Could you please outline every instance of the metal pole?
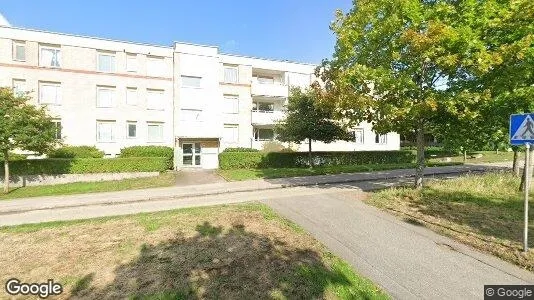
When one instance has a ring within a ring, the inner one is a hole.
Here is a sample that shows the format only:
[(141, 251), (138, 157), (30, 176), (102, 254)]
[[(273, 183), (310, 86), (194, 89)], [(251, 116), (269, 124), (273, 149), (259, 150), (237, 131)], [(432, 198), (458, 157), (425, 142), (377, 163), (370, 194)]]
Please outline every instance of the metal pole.
[(528, 214), (529, 202), (530, 176), (529, 172), (530, 164), (530, 144), (526, 142), (525, 163), (525, 171), (524, 169), (525, 174), (524, 197), (524, 229), (523, 238), (524, 246), (524, 252), (528, 252)]

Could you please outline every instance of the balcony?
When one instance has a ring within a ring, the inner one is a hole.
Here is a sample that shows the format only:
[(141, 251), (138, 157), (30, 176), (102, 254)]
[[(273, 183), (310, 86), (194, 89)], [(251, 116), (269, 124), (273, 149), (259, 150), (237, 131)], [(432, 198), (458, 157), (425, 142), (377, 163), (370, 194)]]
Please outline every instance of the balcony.
[(278, 97), (283, 98), (288, 98), (288, 86), (280, 82), (268, 83), (262, 83), (257, 80), (253, 80), (251, 86), (251, 90), (252, 96)]
[(252, 119), (251, 123), (254, 125), (271, 125), (275, 124), (280, 120), (281, 120), (285, 117), (285, 113), (282, 111), (267, 111), (255, 110), (253, 111), (252, 112)]

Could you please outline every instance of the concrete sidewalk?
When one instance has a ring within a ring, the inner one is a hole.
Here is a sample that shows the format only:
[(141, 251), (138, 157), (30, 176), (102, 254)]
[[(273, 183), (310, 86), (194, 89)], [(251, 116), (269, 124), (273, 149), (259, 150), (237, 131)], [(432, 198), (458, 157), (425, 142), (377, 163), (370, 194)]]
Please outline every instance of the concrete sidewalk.
[[(0, 214), (9, 214), (28, 211), (58, 208), (76, 207), (92, 205), (103, 205), (127, 203), (192, 197), (263, 190), (278, 189), (291, 187), (330, 184), (393, 179), (414, 177), (414, 169), (344, 174), (268, 179), (185, 186), (134, 190), (113, 192), (58, 196), (38, 197), (9, 200), (0, 201)], [(482, 172), (499, 169), (493, 167), (474, 165), (464, 165), (460, 166), (432, 167), (425, 169), (425, 176), (435, 176), (473, 172)]]

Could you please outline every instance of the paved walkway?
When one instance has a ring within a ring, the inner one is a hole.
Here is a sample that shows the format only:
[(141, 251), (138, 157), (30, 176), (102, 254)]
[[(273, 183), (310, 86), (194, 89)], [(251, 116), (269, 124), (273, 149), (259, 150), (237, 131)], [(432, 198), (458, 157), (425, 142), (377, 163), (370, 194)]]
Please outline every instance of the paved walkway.
[(208, 184), (226, 182), (221, 176), (219, 176), (215, 170), (191, 169), (183, 169), (185, 170), (178, 171), (176, 175), (176, 186), (184, 186), (193, 185)]
[(484, 299), (483, 286), (487, 284), (534, 284), (534, 274), (526, 271), (492, 256), (481, 253), (455, 241), (437, 234), (423, 227), (406, 223), (389, 214), (369, 206), (358, 200), (363, 194), (352, 193), (334, 193), (301, 197), (293, 197), (289, 199), (268, 199), (264, 201), (282, 215), (297, 223), (323, 243), (334, 253), (346, 260), (359, 272), (379, 285), (395, 299)]
[[(371, 181), (395, 179), (399, 180), (413, 177), (414, 169), (345, 174), (312, 176), (255, 180), (235, 182), (225, 182), (212, 184), (194, 185), (179, 187), (171, 187), (133, 190), (113, 192), (58, 196), (37, 197), (0, 201), (0, 215), (10, 214), (31, 211), (57, 208), (80, 207), (92, 205), (106, 205), (173, 199), (196, 197), (201, 196), (254, 191), (276, 189), (299, 186), (307, 186), (342, 183)], [(439, 176), (469, 172), (477, 172), (486, 171), (491, 168), (485, 166), (465, 165), (461, 166), (433, 167), (425, 169), (425, 175), (430, 176)], [(0, 224), (5, 224), (2, 219), (0, 217)]]

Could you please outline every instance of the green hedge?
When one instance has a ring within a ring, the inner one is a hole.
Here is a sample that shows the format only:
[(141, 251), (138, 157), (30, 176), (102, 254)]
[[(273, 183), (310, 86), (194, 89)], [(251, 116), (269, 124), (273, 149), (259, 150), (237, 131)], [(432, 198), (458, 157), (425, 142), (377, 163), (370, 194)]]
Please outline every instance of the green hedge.
[[(22, 160), (26, 159), (26, 156), (21, 154), (10, 152), (8, 153), (9, 159), (9, 161)], [(0, 161), (2, 161), (4, 160), (3, 155), (4, 154), (0, 153)]]
[[(304, 167), (308, 166), (308, 152), (289, 152), (285, 153), (279, 152), (264, 153), (258, 152), (224, 152), (219, 154), (219, 167), (222, 169), (247, 169), (270, 168), (297, 167)], [(357, 152), (313, 152), (314, 165), (348, 165), (371, 164), (381, 164), (412, 163), (415, 159), (414, 154), (410, 151), (361, 151)]]
[(123, 158), (128, 157), (162, 157), (173, 158), (174, 152), (173, 148), (165, 146), (132, 146), (130, 147), (122, 148), (119, 156)]
[(51, 151), (47, 154), (48, 158), (103, 158), (105, 153), (94, 146), (65, 146)]
[(222, 152), (259, 152), (259, 150), (257, 149), (252, 148), (238, 147), (233, 147), (235, 148), (229, 147), (231, 148), (227, 148)]
[[(61, 158), (24, 160), (10, 162), (10, 173), (13, 175), (29, 175), (52, 174), (72, 174), (95, 173), (109, 173), (132, 172), (143, 172), (164, 171), (172, 168), (172, 165), (166, 157), (136, 157), (134, 158), (92, 159), (94, 158), (80, 159), (59, 159)], [(0, 175), (4, 175), (3, 168), (0, 169)]]

